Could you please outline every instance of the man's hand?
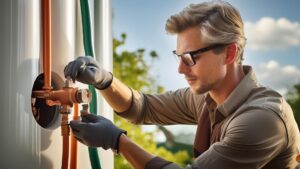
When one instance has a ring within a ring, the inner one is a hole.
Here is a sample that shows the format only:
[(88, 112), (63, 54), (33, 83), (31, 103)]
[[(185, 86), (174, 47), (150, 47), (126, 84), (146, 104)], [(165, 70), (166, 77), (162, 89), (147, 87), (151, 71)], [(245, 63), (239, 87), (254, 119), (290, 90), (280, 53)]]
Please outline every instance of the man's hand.
[(86, 145), (90, 147), (101, 147), (106, 150), (110, 148), (117, 151), (118, 153), (118, 148), (119, 138), (122, 133), (126, 133), (127, 132), (117, 127), (109, 120), (101, 116), (97, 116), (92, 114), (88, 114), (83, 116), (82, 117), (82, 121), (71, 121), (70, 124), (71, 127), (74, 135), (77, 140)]
[(71, 62), (65, 67), (64, 72), (65, 77), (71, 77), (73, 81), (77, 80), (78, 81), (86, 84), (93, 85), (98, 89), (102, 90), (108, 87), (109, 87), (112, 82), (113, 78), (113, 75), (100, 67), (98, 63), (91, 57), (78, 57), (78, 58)]

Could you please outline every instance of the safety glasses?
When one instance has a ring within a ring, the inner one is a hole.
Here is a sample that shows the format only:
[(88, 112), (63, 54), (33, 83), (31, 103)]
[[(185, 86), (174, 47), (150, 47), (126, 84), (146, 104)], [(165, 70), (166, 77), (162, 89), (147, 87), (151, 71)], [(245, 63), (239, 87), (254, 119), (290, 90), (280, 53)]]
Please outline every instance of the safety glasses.
[(198, 49), (193, 51), (185, 52), (182, 54), (178, 55), (176, 52), (176, 50), (173, 51), (174, 56), (176, 57), (179, 62), (180, 60), (181, 59), (183, 63), (190, 67), (191, 66), (195, 65), (196, 64), (195, 59), (196, 58), (202, 55), (200, 55), (200, 54), (208, 51), (214, 49), (223, 47), (227, 45), (228, 44), (213, 44), (215, 45), (211, 45), (203, 48)]

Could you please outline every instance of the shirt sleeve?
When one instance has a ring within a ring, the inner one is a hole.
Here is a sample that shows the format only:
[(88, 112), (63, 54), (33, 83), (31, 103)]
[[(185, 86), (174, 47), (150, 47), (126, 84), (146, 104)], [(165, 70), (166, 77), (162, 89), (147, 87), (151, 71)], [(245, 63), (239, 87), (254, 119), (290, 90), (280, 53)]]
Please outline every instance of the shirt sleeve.
[[(146, 164), (145, 169), (182, 169), (181, 167), (176, 164), (169, 161), (167, 161), (159, 157), (155, 157), (153, 158)], [(190, 165), (183, 169), (192, 169)]]
[(226, 131), (225, 137), (221, 142), (217, 142), (210, 147), (207, 151), (194, 160), (193, 166), (197, 168), (214, 169), (218, 168), (227, 169), (237, 168), (242, 169), (258, 169), (264, 166), (281, 152), (287, 145), (287, 135), (284, 123), (275, 112), (258, 110), (256, 111), (246, 112), (238, 116), (231, 121)]
[(163, 94), (155, 94), (157, 95), (146, 94), (132, 90), (132, 103), (129, 109), (124, 112), (119, 113), (117, 112), (118, 115), (127, 119), (133, 123), (138, 124), (174, 124), (197, 124), (198, 113), (204, 101), (204, 95), (196, 95), (192, 94), (189, 88), (184, 88), (174, 91), (170, 91)]

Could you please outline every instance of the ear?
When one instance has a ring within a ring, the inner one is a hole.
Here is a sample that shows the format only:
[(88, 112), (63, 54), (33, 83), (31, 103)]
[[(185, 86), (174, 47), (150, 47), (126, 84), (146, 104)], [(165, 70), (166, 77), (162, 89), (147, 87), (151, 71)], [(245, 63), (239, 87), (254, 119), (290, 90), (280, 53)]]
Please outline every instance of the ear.
[(227, 48), (227, 51), (225, 61), (226, 64), (230, 64), (234, 62), (236, 58), (237, 50), (237, 44), (235, 43), (230, 44)]

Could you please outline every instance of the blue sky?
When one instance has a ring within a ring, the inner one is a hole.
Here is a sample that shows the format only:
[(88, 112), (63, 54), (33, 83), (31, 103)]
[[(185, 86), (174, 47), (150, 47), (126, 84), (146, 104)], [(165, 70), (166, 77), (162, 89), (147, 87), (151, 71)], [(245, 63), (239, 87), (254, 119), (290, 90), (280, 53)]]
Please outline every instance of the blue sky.
[[(261, 83), (271, 87), (283, 94), (287, 91), (288, 87), (300, 81), (300, 17), (299, 13), (300, 9), (300, 1), (294, 0), (262, 0), (258, 1), (234, 0), (227, 1), (238, 9), (244, 21), (247, 43), (244, 55), (245, 60), (244, 64), (249, 64), (253, 66)], [(165, 22), (170, 15), (180, 12), (185, 7), (191, 3), (198, 3), (204, 1), (196, 0), (112, 0), (113, 14), (113, 36), (119, 38), (121, 33), (127, 33), (127, 42), (123, 49), (130, 50), (135, 50), (139, 48), (144, 48), (148, 51), (153, 50), (157, 51), (160, 57), (153, 70), (159, 74), (158, 82), (168, 90), (174, 90), (188, 85), (182, 75), (177, 74), (177, 62), (170, 52), (176, 48), (176, 36), (171, 36), (165, 33)]]

